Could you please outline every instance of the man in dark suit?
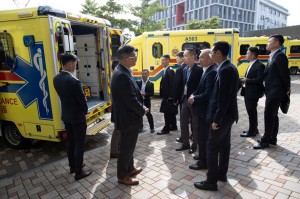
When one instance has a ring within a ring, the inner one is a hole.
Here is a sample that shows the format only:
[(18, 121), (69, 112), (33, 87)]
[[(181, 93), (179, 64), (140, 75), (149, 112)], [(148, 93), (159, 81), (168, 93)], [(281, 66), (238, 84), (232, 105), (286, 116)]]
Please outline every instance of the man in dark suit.
[(184, 52), (184, 62), (187, 66), (184, 70), (183, 82), (181, 86), (183, 89), (183, 94), (181, 98), (182, 105), (180, 117), (181, 135), (182, 143), (181, 147), (177, 148), (176, 151), (180, 151), (184, 150), (189, 149), (189, 153), (194, 153), (197, 149), (198, 138), (196, 133), (194, 134), (193, 132), (193, 142), (190, 148), (189, 137), (189, 122), (192, 121), (192, 111), (191, 106), (188, 102), (188, 99), (192, 93), (196, 91), (198, 84), (203, 72), (202, 68), (196, 63), (195, 62), (196, 57), (196, 53), (194, 49), (186, 49)]
[[(155, 95), (154, 94), (154, 85), (149, 79), (149, 71), (148, 69), (144, 69), (142, 72), (142, 79), (136, 82), (140, 90), (141, 94), (143, 98), (143, 103), (148, 109), (149, 107), (149, 111), (146, 115), (149, 123), (151, 133), (154, 133), (154, 124), (153, 117), (151, 113), (151, 96)], [(143, 128), (143, 123), (140, 130), (140, 132)]]
[(121, 134), (117, 167), (117, 172), (118, 182), (122, 184), (129, 185), (136, 185), (140, 182), (132, 177), (142, 172), (142, 168), (134, 168), (133, 156), (138, 136), (139, 130), (143, 115), (147, 114), (149, 110), (148, 108), (142, 105), (143, 101), (142, 97), (138, 88), (135, 82), (132, 78), (132, 72), (130, 68), (135, 65), (137, 59), (134, 47), (127, 45), (122, 47), (118, 50), (118, 54), (119, 64), (117, 67), (118, 68), (114, 73), (112, 77), (111, 86), (112, 100), (113, 106), (112, 119), (113, 117), (117, 129), (120, 130)]
[(163, 55), (161, 59), (161, 62), (164, 68), (164, 72), (160, 83), (160, 96), (162, 99), (160, 110), (160, 112), (164, 113), (165, 125), (161, 131), (156, 134), (160, 135), (167, 134), (171, 131), (173, 130), (177, 130), (176, 117), (177, 111), (177, 107), (174, 103), (174, 92), (173, 88), (174, 84), (175, 72), (174, 70), (170, 68), (169, 64), (170, 60), (170, 56), (168, 55)]
[[(178, 104), (180, 112), (181, 112), (182, 104), (181, 102), (183, 93), (183, 86), (182, 88), (183, 82), (183, 75), (184, 69), (186, 66), (183, 59), (184, 59), (183, 53), (185, 52), (183, 51), (182, 51), (178, 53), (177, 52), (176, 59), (177, 64), (179, 67), (176, 71), (174, 85), (174, 103)], [(180, 138), (182, 137), (176, 138), (177, 143), (178, 142), (182, 142), (182, 138)]]
[(209, 98), (211, 94), (214, 81), (217, 72), (216, 67), (213, 62), (209, 55), (211, 51), (210, 49), (201, 50), (201, 53), (199, 57), (199, 61), (200, 65), (203, 69), (203, 73), (197, 89), (189, 98), (188, 103), (192, 105), (193, 131), (194, 134), (198, 134), (199, 158), (196, 164), (193, 164), (189, 166), (190, 169), (197, 170), (206, 169), (207, 167), (206, 147), (206, 143), (208, 138), (209, 128), (209, 124), (206, 120), (206, 114)]
[(234, 121), (238, 121), (237, 93), (239, 88), (240, 82), (237, 69), (227, 58), (230, 47), (228, 43), (224, 41), (220, 41), (215, 43), (211, 53), (212, 60), (218, 65), (216, 78), (215, 79), (212, 93), (209, 100), (209, 104), (207, 112), (207, 120), (211, 125), (207, 142), (207, 165), (208, 169), (207, 174), (207, 180), (193, 183), (197, 189), (216, 191), (218, 189), (217, 184), (218, 179), (226, 183), (227, 179), (227, 175), (230, 153), (230, 146), (231, 128)]
[(86, 101), (85, 95), (84, 95), (80, 80), (73, 76), (77, 63), (78, 59), (76, 55), (70, 54), (62, 54), (61, 57), (62, 69), (59, 74), (56, 75), (53, 80), (55, 90), (59, 96), (61, 102), (62, 114), (62, 119), (65, 125), (68, 136), (67, 140), (68, 146), (67, 152), (70, 169), (70, 173), (75, 173), (75, 180), (78, 180), (87, 176), (91, 174), (93, 170), (83, 170), (84, 165), (83, 162), (85, 138), (87, 126), (86, 121), (86, 115), (88, 111), (88, 107)]
[(266, 96), (264, 116), (265, 132), (258, 144), (253, 147), (255, 149), (261, 149), (269, 147), (269, 144), (276, 145), (277, 143), (277, 137), (279, 125), (278, 111), (280, 104), (282, 100), (290, 91), (290, 78), (288, 66), (288, 60), (285, 54), (280, 49), (284, 43), (284, 39), (282, 35), (271, 35), (267, 44), (266, 49), (271, 52), (268, 64), (265, 70), (265, 80), (264, 78), (265, 86), (265, 92)]
[(244, 137), (253, 137), (257, 135), (255, 134), (259, 134), (258, 127), (257, 129), (258, 124), (257, 113), (257, 103), (259, 99), (263, 96), (264, 89), (263, 85), (264, 73), (265, 66), (257, 59), (258, 57), (259, 51), (257, 47), (249, 47), (247, 52), (246, 55), (246, 59), (250, 62), (246, 72), (245, 77), (241, 79), (241, 81), (243, 85), (242, 89), (241, 94), (244, 98), (246, 108), (249, 118), (249, 130), (244, 132), (239, 136)]

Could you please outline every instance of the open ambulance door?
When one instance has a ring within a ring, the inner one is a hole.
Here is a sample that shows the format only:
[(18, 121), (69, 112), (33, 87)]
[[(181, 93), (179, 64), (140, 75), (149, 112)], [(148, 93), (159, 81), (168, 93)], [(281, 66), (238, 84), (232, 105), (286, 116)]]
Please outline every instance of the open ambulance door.
[(167, 37), (148, 37), (146, 40), (146, 53), (142, 56), (145, 56), (146, 63), (144, 64), (145, 68), (142, 69), (147, 69), (151, 72), (149, 77), (150, 81), (154, 82), (154, 91), (157, 95), (159, 92), (160, 80), (158, 80), (162, 77), (164, 68), (161, 64), (161, 59), (162, 55), (170, 53), (169, 52), (169, 38)]

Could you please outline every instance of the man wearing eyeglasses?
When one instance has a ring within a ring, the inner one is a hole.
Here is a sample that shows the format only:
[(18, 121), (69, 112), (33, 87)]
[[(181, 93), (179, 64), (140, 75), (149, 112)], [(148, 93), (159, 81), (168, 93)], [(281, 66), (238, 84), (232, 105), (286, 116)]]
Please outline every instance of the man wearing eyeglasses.
[(117, 129), (121, 132), (117, 168), (117, 175), (119, 184), (131, 185), (135, 185), (139, 184), (139, 181), (133, 178), (142, 171), (142, 168), (134, 168), (133, 156), (138, 136), (140, 125), (142, 122), (142, 117), (149, 112), (149, 109), (143, 105), (143, 99), (138, 88), (138, 87), (132, 77), (131, 67), (135, 66), (136, 60), (135, 48), (131, 46), (128, 45), (121, 47), (118, 51), (119, 64), (115, 73), (113, 74), (111, 84), (112, 101), (113, 105), (112, 117)]

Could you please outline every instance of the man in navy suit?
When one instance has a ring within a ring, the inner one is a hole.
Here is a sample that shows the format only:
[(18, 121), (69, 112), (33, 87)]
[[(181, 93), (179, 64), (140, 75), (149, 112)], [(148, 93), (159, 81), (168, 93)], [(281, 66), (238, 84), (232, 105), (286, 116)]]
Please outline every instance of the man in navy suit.
[(206, 120), (206, 114), (209, 98), (211, 94), (214, 81), (217, 72), (215, 65), (209, 55), (211, 51), (210, 49), (201, 50), (201, 53), (199, 57), (199, 61), (200, 65), (203, 69), (203, 73), (197, 89), (188, 99), (188, 103), (192, 105), (193, 130), (193, 134), (198, 134), (199, 158), (196, 164), (193, 164), (188, 167), (191, 169), (196, 170), (207, 169), (206, 147), (206, 143), (208, 138), (209, 128), (209, 124)]
[(280, 49), (284, 43), (284, 39), (282, 35), (271, 35), (267, 44), (266, 49), (271, 52), (268, 64), (265, 70), (265, 80), (264, 78), (265, 86), (265, 92), (266, 96), (264, 116), (265, 132), (258, 144), (253, 147), (255, 149), (261, 149), (269, 147), (269, 144), (276, 145), (277, 143), (277, 137), (279, 125), (278, 111), (280, 104), (282, 100), (290, 91), (290, 78), (288, 66), (288, 60), (285, 54)]
[(259, 51), (257, 47), (249, 47), (247, 52), (246, 54), (246, 58), (249, 62), (249, 65), (246, 72), (245, 77), (241, 79), (241, 81), (243, 85), (241, 93), (242, 96), (244, 96), (244, 100), (246, 108), (249, 118), (249, 130), (244, 132), (239, 136), (244, 137), (253, 137), (257, 135), (255, 134), (259, 134), (258, 127), (257, 129), (258, 124), (257, 113), (257, 103), (259, 99), (263, 96), (264, 89), (263, 85), (264, 73), (265, 66), (257, 59), (258, 57)]
[(194, 49), (185, 49), (184, 54), (184, 63), (188, 66), (184, 69), (183, 84), (181, 85), (183, 89), (183, 94), (181, 98), (182, 106), (180, 116), (181, 135), (182, 143), (181, 147), (177, 148), (176, 151), (180, 151), (184, 150), (189, 149), (189, 153), (191, 153), (195, 152), (197, 148), (198, 138), (196, 133), (194, 134), (193, 132), (193, 142), (190, 148), (189, 137), (189, 122), (192, 121), (192, 111), (191, 106), (188, 102), (188, 98), (190, 97), (192, 93), (196, 91), (198, 84), (203, 72), (202, 68), (196, 63), (195, 62), (196, 57), (196, 53)]
[(178, 111), (176, 105), (174, 105), (174, 87), (175, 71), (169, 66), (170, 60), (170, 56), (167, 54), (162, 56), (161, 61), (163, 68), (164, 66), (164, 71), (160, 84), (160, 96), (162, 99), (160, 110), (160, 112), (164, 113), (164, 116), (165, 124), (161, 132), (156, 133), (159, 135), (167, 134), (171, 131), (173, 130), (177, 130), (176, 115)]
[(88, 109), (85, 96), (82, 88), (81, 81), (76, 78), (73, 74), (75, 70), (78, 60), (77, 56), (72, 54), (67, 53), (61, 55), (62, 69), (59, 74), (54, 77), (53, 81), (55, 90), (59, 96), (61, 102), (62, 114), (62, 119), (65, 125), (68, 136), (67, 143), (68, 141), (68, 147), (67, 151), (69, 164), (70, 168), (70, 173), (75, 173), (75, 180), (78, 180), (87, 176), (91, 174), (93, 170), (83, 170), (84, 164), (83, 165), (84, 148), (87, 125), (86, 122), (86, 116)]
[(230, 48), (229, 44), (223, 40), (215, 43), (211, 53), (212, 60), (218, 65), (217, 72), (209, 102), (207, 113), (207, 119), (210, 124), (209, 136), (207, 142), (207, 165), (208, 169), (207, 174), (207, 180), (193, 183), (197, 189), (216, 191), (218, 188), (217, 183), (218, 179), (226, 183), (227, 179), (227, 175), (230, 153), (230, 148), (231, 128), (234, 121), (238, 121), (237, 93), (239, 88), (240, 82), (237, 69), (227, 58)]
[[(149, 111), (146, 115), (147, 118), (149, 123), (151, 133), (154, 133), (154, 124), (153, 117), (151, 113), (151, 96), (155, 95), (154, 94), (154, 85), (149, 79), (149, 70), (147, 69), (143, 69), (142, 74), (142, 79), (137, 81), (136, 82), (140, 90), (141, 94), (143, 98), (143, 103), (148, 109), (149, 107)], [(140, 130), (141, 132), (143, 128), (143, 123)]]
[(137, 141), (139, 130), (143, 115), (147, 114), (149, 110), (147, 107), (143, 106), (143, 100), (135, 81), (133, 81), (131, 67), (135, 66), (137, 58), (134, 47), (127, 45), (122, 47), (118, 51), (119, 64), (112, 77), (111, 85), (112, 101), (113, 105), (112, 118), (113, 118), (117, 129), (121, 131), (121, 136), (119, 146), (119, 153), (117, 165), (117, 175), (119, 183), (127, 185), (136, 185), (140, 182), (133, 177), (141, 172), (143, 168), (134, 168), (133, 155)]

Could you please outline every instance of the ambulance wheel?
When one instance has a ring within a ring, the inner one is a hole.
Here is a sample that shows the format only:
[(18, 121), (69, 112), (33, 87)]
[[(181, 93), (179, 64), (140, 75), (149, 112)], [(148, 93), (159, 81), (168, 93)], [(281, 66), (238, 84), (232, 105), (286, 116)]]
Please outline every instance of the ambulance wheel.
[(298, 68), (296, 67), (291, 67), (289, 70), (290, 74), (292, 75), (296, 75), (298, 71)]
[(29, 146), (31, 142), (30, 140), (23, 137), (20, 133), (18, 129), (14, 124), (10, 123), (9, 123), (5, 125), (4, 124), (3, 133), (4, 131), (3, 135), (5, 140), (7, 144), (13, 148), (17, 149), (21, 149)]

